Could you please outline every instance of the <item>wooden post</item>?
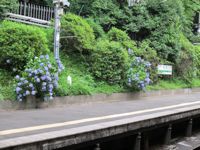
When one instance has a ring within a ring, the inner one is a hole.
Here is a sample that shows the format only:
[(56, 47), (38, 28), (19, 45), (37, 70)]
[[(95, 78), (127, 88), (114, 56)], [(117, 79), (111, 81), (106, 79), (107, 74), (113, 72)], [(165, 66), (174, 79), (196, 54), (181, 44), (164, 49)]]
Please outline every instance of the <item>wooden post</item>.
[(188, 122), (186, 130), (186, 136), (189, 137), (192, 135), (192, 129), (193, 123), (193, 119), (190, 119)]
[(164, 142), (165, 146), (166, 145), (170, 144), (171, 139), (172, 125), (170, 124), (167, 129), (166, 132)]

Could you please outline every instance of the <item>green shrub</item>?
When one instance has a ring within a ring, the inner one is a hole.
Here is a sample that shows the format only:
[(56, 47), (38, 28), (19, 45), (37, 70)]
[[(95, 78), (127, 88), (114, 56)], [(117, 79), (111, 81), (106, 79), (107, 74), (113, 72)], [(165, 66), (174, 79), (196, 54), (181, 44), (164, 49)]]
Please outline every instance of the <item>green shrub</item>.
[(139, 49), (136, 47), (136, 43), (132, 40), (130, 38), (127, 33), (121, 30), (114, 27), (108, 32), (108, 39), (111, 41), (113, 41), (121, 43), (124, 48), (128, 50), (128, 49), (132, 49), (135, 55), (139, 55), (140, 53)]
[[(56, 93), (58, 96), (77, 95), (89, 95), (99, 93), (104, 93), (109, 94), (113, 93), (122, 92), (124, 91), (123, 87), (119, 85), (110, 85), (107, 83), (103, 81), (99, 81), (95, 79), (90, 70), (88, 70), (88, 66), (83, 62), (81, 57), (73, 56), (72, 55), (68, 56), (63, 52), (61, 52), (61, 58), (64, 65), (66, 69), (60, 74), (59, 79), (59, 85), (57, 91), (56, 89)], [(72, 84), (71, 87), (67, 81), (67, 77), (70, 76), (71, 76), (72, 80)]]
[(96, 44), (95, 51), (92, 53), (91, 58), (91, 66), (92, 66), (91, 70), (95, 77), (101, 80), (106, 81), (111, 84), (121, 84), (125, 82), (126, 77), (126, 73), (128, 65), (128, 54), (127, 50), (122, 47), (120, 43), (115, 42), (106, 40), (101, 40)]
[(143, 58), (145, 60), (150, 62), (151, 63), (150, 72), (150, 78), (153, 83), (157, 82), (158, 78), (157, 71), (157, 65), (158, 65), (160, 61), (158, 55), (157, 57), (157, 53), (156, 50), (155, 50), (149, 46), (151, 42), (146, 40), (146, 41), (141, 42), (139, 45), (140, 52), (141, 52), (139, 56)]
[(195, 56), (196, 60), (195, 61), (195, 65), (197, 72), (197, 76), (200, 77), (200, 46), (195, 46), (194, 49)]
[(81, 17), (74, 14), (69, 13), (65, 15), (64, 15), (61, 22), (62, 22), (61, 43), (63, 50), (65, 50), (67, 52), (71, 52), (88, 53), (93, 47), (95, 38), (93, 29), (90, 26), (87, 22), (87, 21), (82, 18)]
[(8, 22), (5, 21), (0, 28), (0, 36), (1, 34), (0, 43), (1, 47), (0, 48), (0, 67), (2, 67), (8, 69), (13, 69), (14, 71), (18, 71), (23, 70), (28, 61), (35, 57), (33, 56), (38, 56), (44, 53), (48, 52), (46, 34), (40, 29), (36, 27), (29, 26), (21, 24)]
[(16, 95), (14, 91), (14, 80), (10, 73), (11, 72), (5, 71), (7, 70), (0, 69), (0, 100), (15, 100)]
[(92, 28), (94, 32), (95, 37), (96, 39), (105, 37), (105, 33), (101, 25), (93, 20), (92, 18), (87, 18), (89, 19), (86, 19), (88, 23)]
[(189, 40), (182, 34), (180, 36), (180, 41), (182, 46), (178, 56), (177, 58), (176, 65), (176, 75), (184, 79), (190, 83), (193, 77), (194, 78), (196, 76), (196, 72), (195, 65), (196, 67), (195, 63), (199, 63), (199, 61), (196, 57), (195, 52), (195, 48)]
[[(0, 94), (0, 101), (3, 100), (4, 100), (4, 98), (2, 94)], [(1, 89), (1, 88), (0, 87), (0, 89)]]

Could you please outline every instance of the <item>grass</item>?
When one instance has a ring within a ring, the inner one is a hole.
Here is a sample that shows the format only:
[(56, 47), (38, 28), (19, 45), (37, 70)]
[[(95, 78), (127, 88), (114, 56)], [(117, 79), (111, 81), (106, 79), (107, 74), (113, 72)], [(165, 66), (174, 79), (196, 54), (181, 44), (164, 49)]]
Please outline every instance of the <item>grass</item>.
[[(99, 81), (95, 79), (94, 78), (88, 69), (87, 65), (88, 64), (84, 63), (84, 60), (76, 57), (70, 56), (70, 57), (65, 54), (61, 53), (62, 61), (65, 67), (65, 69), (60, 76), (59, 84), (58, 95), (62, 96), (71, 95), (90, 95), (100, 93), (104, 93), (108, 94), (120, 92), (124, 91), (123, 87), (121, 87), (118, 85), (110, 85), (105, 82)], [(67, 76), (71, 76), (72, 78), (72, 85), (70, 86), (67, 82)]]
[(183, 81), (184, 80), (173, 79), (171, 80), (161, 80), (156, 84), (148, 86), (147, 89), (148, 91), (157, 90), (165, 90), (176, 89), (191, 88), (191, 87), (194, 88), (200, 87), (200, 79), (193, 79), (191, 83), (192, 84), (189, 84)]
[(14, 100), (16, 96), (14, 90), (14, 83), (13, 78), (10, 74), (10, 73), (4, 70), (1, 70), (0, 68), (0, 100)]

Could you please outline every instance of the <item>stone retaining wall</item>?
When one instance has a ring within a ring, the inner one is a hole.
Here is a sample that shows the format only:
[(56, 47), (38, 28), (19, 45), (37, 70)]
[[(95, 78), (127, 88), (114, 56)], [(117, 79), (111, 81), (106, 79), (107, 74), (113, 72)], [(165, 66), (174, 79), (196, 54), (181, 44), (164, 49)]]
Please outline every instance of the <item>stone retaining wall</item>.
[(191, 89), (187, 89), (169, 90), (149, 91), (145, 92), (125, 93), (105, 94), (88, 95), (74, 96), (58, 97), (54, 98), (54, 100), (47, 102), (40, 102), (40, 101), (33, 98), (29, 98), (26, 102), (8, 101), (0, 101), (0, 110), (11, 110), (28, 109), (41, 108), (45, 108), (60, 107), (75, 104), (84, 104), (96, 102), (105, 102), (118, 101), (137, 100), (146, 97), (162, 96), (173, 95), (186, 94), (190, 94), (198, 92), (200, 92), (200, 88), (195, 88)]

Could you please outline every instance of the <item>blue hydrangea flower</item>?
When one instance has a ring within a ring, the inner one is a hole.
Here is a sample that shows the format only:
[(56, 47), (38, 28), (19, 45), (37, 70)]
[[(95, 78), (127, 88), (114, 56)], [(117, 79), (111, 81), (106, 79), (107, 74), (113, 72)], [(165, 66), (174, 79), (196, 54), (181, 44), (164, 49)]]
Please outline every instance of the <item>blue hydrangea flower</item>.
[(12, 60), (8, 59), (7, 58), (6, 63), (10, 64), (12, 62), (10, 61)]
[(33, 95), (36, 95), (36, 91), (33, 91), (32, 90), (31, 95), (35, 96)]
[(33, 88), (33, 84), (31, 82), (29, 85), (30, 88)]
[(36, 80), (37, 83), (40, 83), (40, 79), (38, 77)]
[(24, 81), (26, 79), (24, 78), (20, 78), (21, 81)]
[(16, 87), (16, 92), (19, 93), (22, 89), (20, 87)]
[(49, 59), (49, 55), (47, 55), (44, 57), (48, 60)]
[(17, 86), (21, 86), (22, 84), (20, 81), (18, 84), (17, 82)]
[(44, 55), (41, 55), (40, 57), (41, 59), (45, 58)]
[(26, 80), (24, 80), (24, 84), (27, 84), (29, 82)]
[(26, 92), (26, 96), (30, 95), (30, 91), (27, 90)]
[(48, 71), (50, 69), (46, 66), (44, 67), (45, 71)]
[(43, 67), (44, 65), (44, 63), (40, 63), (40, 66)]
[(13, 72), (16, 72), (18, 70), (15, 68), (13, 68)]
[(18, 75), (17, 74), (15, 78), (18, 80), (20, 79), (20, 76)]
[(42, 81), (46, 80), (47, 76), (45, 75), (43, 76), (41, 76)]

